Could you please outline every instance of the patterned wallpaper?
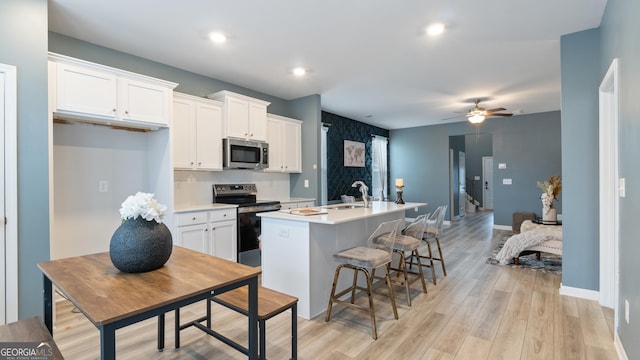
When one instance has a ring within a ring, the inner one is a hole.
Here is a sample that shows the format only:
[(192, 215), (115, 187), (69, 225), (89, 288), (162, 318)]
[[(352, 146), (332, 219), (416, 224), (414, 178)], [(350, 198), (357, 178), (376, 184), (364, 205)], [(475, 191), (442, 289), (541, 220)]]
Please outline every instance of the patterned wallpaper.
[[(345, 194), (360, 197), (360, 194), (357, 188), (352, 188), (351, 185), (355, 180), (362, 180), (371, 188), (372, 182), (371, 172), (372, 152), (371, 154), (372, 135), (377, 135), (389, 137), (389, 130), (377, 127), (323, 111), (321, 119), (323, 123), (331, 124), (328, 131), (327, 138), (327, 181), (328, 201), (336, 200), (340, 200), (340, 195)], [(365, 143), (365, 167), (344, 167), (344, 140), (348, 140)]]

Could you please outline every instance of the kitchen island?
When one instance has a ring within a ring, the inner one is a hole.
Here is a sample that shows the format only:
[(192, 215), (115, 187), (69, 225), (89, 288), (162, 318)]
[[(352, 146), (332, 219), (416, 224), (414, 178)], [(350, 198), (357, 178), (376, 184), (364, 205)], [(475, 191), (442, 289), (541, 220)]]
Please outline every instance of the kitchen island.
[[(304, 212), (294, 209), (285, 211), (261, 213), (262, 233), (262, 286), (299, 298), (298, 315), (306, 319), (310, 319), (323, 313), (326, 309), (336, 267), (339, 263), (333, 259), (333, 255), (339, 251), (364, 244), (380, 223), (405, 218), (405, 211), (428, 205), (424, 203), (416, 203), (396, 204), (392, 202), (373, 201), (368, 208), (363, 207), (363, 203), (330, 205), (325, 207), (307, 208)], [(349, 275), (340, 278), (339, 289), (350, 285)]]

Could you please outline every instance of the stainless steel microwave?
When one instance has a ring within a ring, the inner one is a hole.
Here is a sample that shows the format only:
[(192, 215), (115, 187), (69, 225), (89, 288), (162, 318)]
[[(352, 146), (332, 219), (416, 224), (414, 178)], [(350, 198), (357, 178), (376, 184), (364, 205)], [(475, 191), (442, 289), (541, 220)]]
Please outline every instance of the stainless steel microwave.
[(266, 142), (258, 141), (250, 141), (227, 138), (223, 140), (223, 167), (226, 169), (263, 169), (268, 168), (269, 151), (269, 147)]

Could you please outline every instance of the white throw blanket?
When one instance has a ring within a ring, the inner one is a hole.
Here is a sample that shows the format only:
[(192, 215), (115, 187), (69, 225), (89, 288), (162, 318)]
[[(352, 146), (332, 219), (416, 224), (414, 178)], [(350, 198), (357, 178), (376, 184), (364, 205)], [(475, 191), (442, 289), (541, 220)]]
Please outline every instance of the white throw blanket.
[(513, 258), (517, 256), (523, 251), (530, 247), (539, 245), (549, 240), (558, 240), (562, 241), (562, 231), (561, 227), (551, 226), (547, 229), (535, 229), (523, 232), (519, 234), (511, 236), (505, 243), (503, 247), (496, 256), (496, 260), (503, 264), (508, 264)]

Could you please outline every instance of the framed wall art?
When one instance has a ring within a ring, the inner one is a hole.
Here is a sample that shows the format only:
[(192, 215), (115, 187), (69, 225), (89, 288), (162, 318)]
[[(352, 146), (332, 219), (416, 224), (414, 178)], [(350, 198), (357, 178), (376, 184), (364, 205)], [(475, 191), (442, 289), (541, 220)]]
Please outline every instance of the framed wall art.
[(365, 144), (361, 142), (357, 142), (348, 140), (344, 140), (344, 167), (365, 167)]

